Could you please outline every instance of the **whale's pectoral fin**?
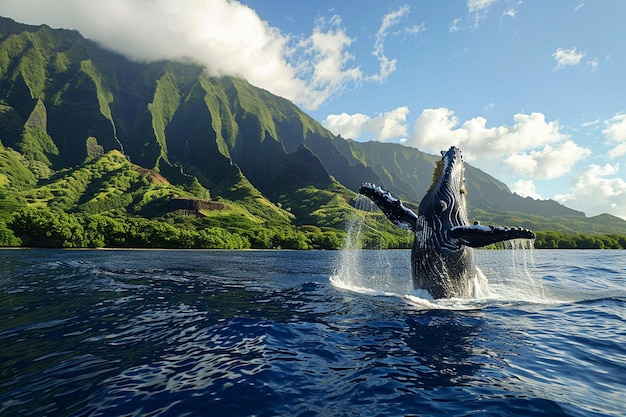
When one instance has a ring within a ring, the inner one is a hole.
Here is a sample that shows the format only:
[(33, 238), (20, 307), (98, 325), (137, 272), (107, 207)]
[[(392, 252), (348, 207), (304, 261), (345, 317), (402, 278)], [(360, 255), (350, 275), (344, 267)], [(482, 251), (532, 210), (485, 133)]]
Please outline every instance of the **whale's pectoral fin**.
[(451, 228), (448, 232), (449, 236), (460, 240), (464, 245), (474, 247), (482, 247), (494, 243), (514, 239), (535, 239), (535, 234), (530, 230), (521, 227), (513, 228), (506, 227), (484, 226), (477, 224), (470, 226), (459, 226)]
[(382, 211), (392, 223), (401, 228), (415, 231), (418, 217), (413, 211), (405, 207), (399, 199), (392, 197), (390, 193), (373, 184), (366, 183), (361, 186), (358, 191), (361, 194), (366, 196), (372, 200)]

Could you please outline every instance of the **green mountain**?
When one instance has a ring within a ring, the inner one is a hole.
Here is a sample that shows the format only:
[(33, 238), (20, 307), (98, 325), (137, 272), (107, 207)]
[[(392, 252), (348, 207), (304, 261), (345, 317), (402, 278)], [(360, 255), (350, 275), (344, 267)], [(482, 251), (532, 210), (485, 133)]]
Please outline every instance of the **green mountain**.
[[(374, 182), (398, 195), (410, 205), (418, 203), (432, 181), (433, 167), (439, 158), (401, 145), (374, 142), (362, 143), (334, 136), (292, 103), (235, 77), (212, 77), (198, 64), (174, 62), (136, 63), (103, 48), (73, 31), (25, 25), (0, 17), (0, 219), (10, 220), (10, 214), (26, 207), (49, 208), (79, 215), (135, 216), (160, 219), (184, 227), (222, 227), (240, 231), (257, 227), (325, 233), (325, 228), (341, 231), (346, 220), (357, 213), (352, 207), (356, 188), (363, 182)], [(567, 231), (575, 224), (579, 231), (626, 233), (626, 221), (607, 215), (591, 218), (552, 201), (538, 201), (513, 195), (503, 183), (468, 164), (466, 171), (471, 216), (488, 223), (507, 219), (504, 223)], [(367, 215), (372, 234), (396, 243), (406, 241), (404, 233), (392, 230), (379, 215)]]

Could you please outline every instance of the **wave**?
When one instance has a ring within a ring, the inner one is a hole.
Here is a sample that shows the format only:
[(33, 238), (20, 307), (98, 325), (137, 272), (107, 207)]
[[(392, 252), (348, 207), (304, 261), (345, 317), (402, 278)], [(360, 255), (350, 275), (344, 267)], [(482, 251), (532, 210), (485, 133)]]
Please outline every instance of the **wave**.
[(482, 295), (472, 298), (457, 298), (435, 299), (425, 290), (416, 289), (408, 293), (396, 293), (373, 288), (362, 287), (351, 283), (345, 280), (341, 277), (335, 275), (330, 277), (330, 282), (334, 287), (345, 290), (368, 296), (381, 297), (387, 297), (404, 300), (409, 306), (418, 310), (440, 310), (463, 311), (481, 310), (491, 307), (500, 307), (535, 304), (548, 305), (556, 305), (569, 302), (565, 300), (540, 297), (518, 291), (514, 288), (490, 288), (489, 295)]
[(373, 296), (385, 296), (394, 297), (399, 295), (394, 293), (378, 289), (365, 287), (357, 285), (341, 276), (337, 275), (330, 276), (330, 282), (333, 286), (341, 289), (350, 291), (355, 292), (361, 294)]

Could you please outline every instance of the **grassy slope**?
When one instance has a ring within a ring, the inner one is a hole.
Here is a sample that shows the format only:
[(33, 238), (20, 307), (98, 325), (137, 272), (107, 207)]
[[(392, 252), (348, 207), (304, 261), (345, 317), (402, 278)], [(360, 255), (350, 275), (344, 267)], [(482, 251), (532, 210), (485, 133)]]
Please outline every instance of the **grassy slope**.
[[(90, 214), (103, 213), (117, 216), (138, 215), (145, 217), (153, 217), (167, 214), (167, 205), (173, 196), (195, 200), (196, 196), (170, 183), (158, 173), (132, 164), (118, 151), (111, 151), (103, 155), (90, 158), (85, 163), (76, 168), (59, 171), (49, 179), (19, 194), (28, 205), (34, 207), (44, 207), (78, 214), (83, 213)], [(218, 217), (243, 216), (247, 218), (253, 223), (264, 223), (268, 217), (274, 219), (277, 223), (288, 224), (290, 219), (288, 213), (278, 217), (266, 207), (268, 203), (258, 195), (248, 195), (245, 185), (241, 187), (247, 195), (241, 195), (241, 201), (228, 201), (227, 208), (214, 213), (206, 212), (205, 214), (214, 218)]]

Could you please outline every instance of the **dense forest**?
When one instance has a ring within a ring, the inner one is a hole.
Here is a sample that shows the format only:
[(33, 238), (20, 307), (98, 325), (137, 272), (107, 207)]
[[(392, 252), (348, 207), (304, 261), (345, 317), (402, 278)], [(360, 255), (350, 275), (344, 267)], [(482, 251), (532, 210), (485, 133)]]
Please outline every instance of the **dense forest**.
[(570, 234), (559, 232), (536, 232), (537, 237), (533, 246), (538, 249), (626, 249), (626, 236), (617, 234), (597, 235), (580, 233), (574, 234)]
[[(163, 248), (228, 249), (340, 249), (344, 246), (346, 232), (332, 228), (321, 228), (313, 226), (304, 226), (297, 228), (268, 227), (252, 226), (242, 219), (239, 225), (235, 221), (229, 229), (213, 226), (206, 222), (194, 221), (181, 222), (181, 217), (171, 217), (169, 221), (144, 219), (139, 217), (122, 219), (100, 214), (75, 215), (47, 209), (28, 208), (17, 213), (7, 222), (0, 220), (0, 246), (20, 246), (62, 248)], [(412, 242), (411, 234), (396, 235), (365, 231), (362, 242), (363, 246), (370, 249), (409, 248)]]
[[(192, 223), (182, 224), (174, 216), (170, 222), (151, 220), (137, 217), (121, 219), (100, 214), (74, 215), (58, 211), (30, 208), (17, 213), (7, 222), (0, 220), (0, 246), (21, 246), (71, 248), (175, 248), (198, 249), (342, 249), (347, 233), (333, 228), (320, 228), (312, 226), (304, 226), (298, 229), (254, 227), (244, 223), (238, 226), (234, 223), (230, 229)], [(615, 234), (604, 235), (570, 234), (559, 232), (536, 232), (535, 249), (626, 249), (626, 236)], [(387, 249), (410, 248), (412, 243), (412, 234), (397, 235), (374, 233), (365, 231), (361, 244), (365, 249)]]

